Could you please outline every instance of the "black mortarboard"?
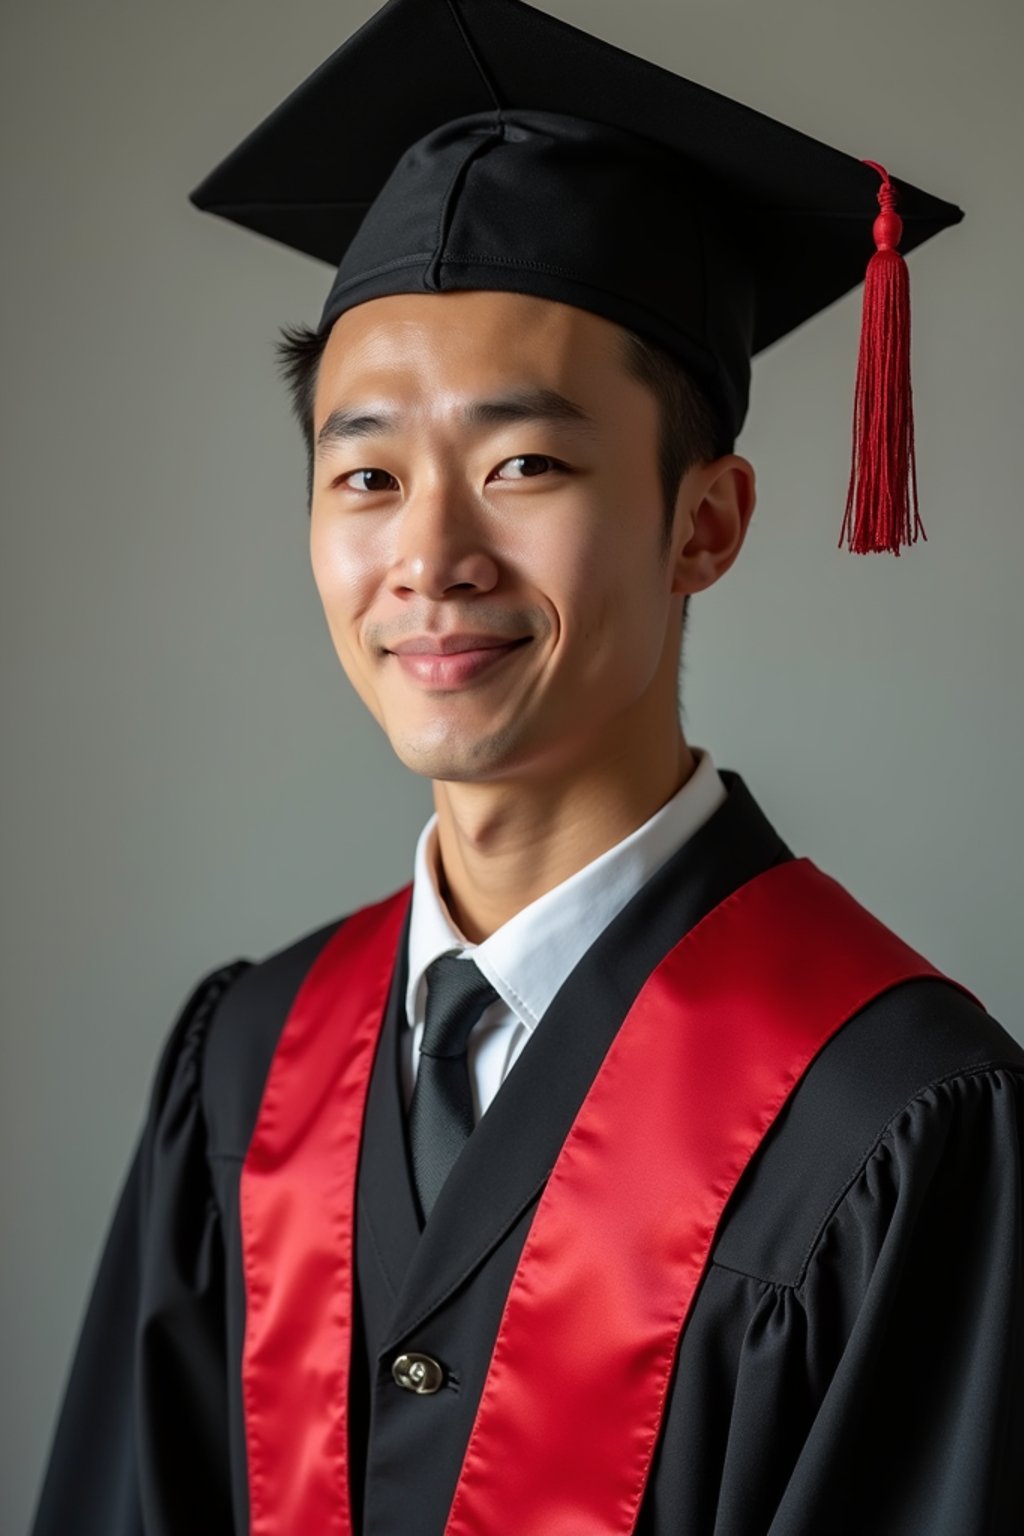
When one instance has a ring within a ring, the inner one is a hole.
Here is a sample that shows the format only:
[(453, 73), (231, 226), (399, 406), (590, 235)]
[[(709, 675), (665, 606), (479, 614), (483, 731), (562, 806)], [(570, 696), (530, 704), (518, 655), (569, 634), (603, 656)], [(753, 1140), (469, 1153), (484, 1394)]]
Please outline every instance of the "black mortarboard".
[(783, 124), (517, 0), (388, 0), (190, 192), (193, 204), (338, 267), (319, 322), (326, 328), (351, 306), (384, 294), (472, 289), (514, 290), (570, 303), (622, 324), (669, 349), (701, 385), (734, 436), (746, 417), (752, 356), (868, 278), (855, 408), (855, 443), (844, 529), (854, 549), (898, 548), (922, 531), (916, 508), (905, 261), (894, 246), (909, 250), (963, 217), (960, 209)]

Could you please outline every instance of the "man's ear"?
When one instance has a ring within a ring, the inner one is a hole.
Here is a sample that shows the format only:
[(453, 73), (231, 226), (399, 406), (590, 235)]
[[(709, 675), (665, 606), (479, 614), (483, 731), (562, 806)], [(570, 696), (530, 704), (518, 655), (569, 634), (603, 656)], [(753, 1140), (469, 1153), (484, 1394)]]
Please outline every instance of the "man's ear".
[(687, 594), (709, 588), (728, 570), (740, 551), (756, 502), (756, 480), (754, 468), (747, 458), (731, 453), (712, 461), (693, 466), (682, 479), (677, 497), (671, 555), (673, 593)]

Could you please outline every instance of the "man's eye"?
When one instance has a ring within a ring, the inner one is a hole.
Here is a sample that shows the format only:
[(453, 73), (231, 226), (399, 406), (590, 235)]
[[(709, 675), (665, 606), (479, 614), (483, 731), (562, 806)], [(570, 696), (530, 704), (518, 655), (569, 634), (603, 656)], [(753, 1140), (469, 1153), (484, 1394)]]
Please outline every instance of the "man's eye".
[[(527, 454), (513, 457), (502, 462), (499, 468), (510, 465), (526, 466), (524, 474), (512, 475), (511, 479), (524, 478), (533, 478), (538, 473), (544, 473), (544, 466), (553, 466), (559, 469), (564, 468), (562, 464), (550, 456), (539, 454)], [(540, 470), (528, 467), (541, 465)]]
[[(387, 480), (393, 481), (394, 477), (382, 469), (371, 467), (364, 467), (351, 472), (341, 478), (340, 484), (347, 484), (357, 476), (380, 476)], [(385, 485), (378, 483), (370, 485), (365, 484), (361, 486), (357, 485), (350, 486), (353, 490), (376, 491), (387, 489)]]

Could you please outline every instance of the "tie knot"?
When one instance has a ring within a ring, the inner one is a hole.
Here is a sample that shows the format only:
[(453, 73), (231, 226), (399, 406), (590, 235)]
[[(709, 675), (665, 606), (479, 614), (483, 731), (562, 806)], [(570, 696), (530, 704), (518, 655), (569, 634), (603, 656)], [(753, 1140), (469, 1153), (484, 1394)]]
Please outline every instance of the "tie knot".
[(426, 970), (427, 993), (425, 1023), (421, 1050), (423, 1054), (440, 1057), (456, 1057), (466, 1051), (470, 1032), (488, 1004), (496, 1000), (499, 995), (483, 975), (473, 960), (451, 953), (440, 956)]

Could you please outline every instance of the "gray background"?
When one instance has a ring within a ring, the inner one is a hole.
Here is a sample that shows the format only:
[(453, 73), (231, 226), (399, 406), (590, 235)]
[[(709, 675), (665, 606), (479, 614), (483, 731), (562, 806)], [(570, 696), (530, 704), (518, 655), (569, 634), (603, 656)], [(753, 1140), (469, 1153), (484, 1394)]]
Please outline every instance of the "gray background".
[[(370, 1), (5, 1), (0, 42), (0, 134), (4, 219), (2, 294), (3, 717), (9, 778), (3, 827), (2, 1380), (0, 1530), (25, 1528), (88, 1286), (164, 1033), (200, 972), (239, 955), (256, 957), (405, 881), (430, 791), (399, 765), (340, 673), (309, 570), (301, 443), (271, 362), (277, 325), (318, 318), (329, 269), (191, 209), (185, 194), (226, 151), (376, 7)], [(899, 557), (859, 558), (836, 549), (846, 487), (859, 291), (755, 362), (751, 416), (739, 445), (759, 469), (759, 506), (741, 559), (720, 585), (695, 599), (684, 671), (686, 734), (743, 775), (781, 831), (1020, 1034), (1016, 965), (1022, 917), (1019, 777), (1024, 748), (1020, 701), (1024, 535), (1020, 512), (1021, 204), (1021, 8), (994, 0), (703, 0), (548, 0), (558, 14), (961, 204), (968, 218), (910, 256), (921, 503), (929, 540)]]

